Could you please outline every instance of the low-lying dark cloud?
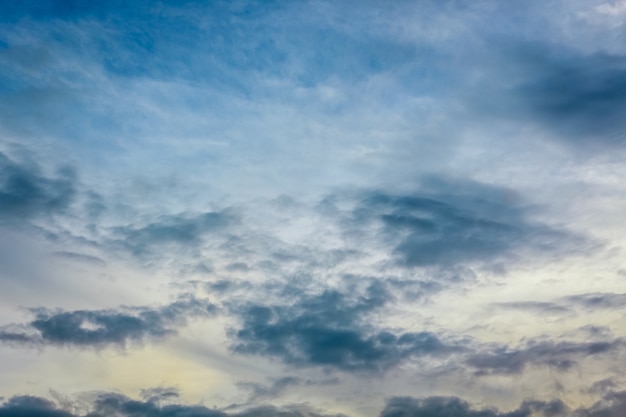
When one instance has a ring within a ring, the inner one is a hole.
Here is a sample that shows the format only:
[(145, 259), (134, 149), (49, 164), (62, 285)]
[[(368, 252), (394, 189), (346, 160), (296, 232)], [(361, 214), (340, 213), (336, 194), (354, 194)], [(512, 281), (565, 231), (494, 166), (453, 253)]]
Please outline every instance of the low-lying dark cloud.
[(31, 396), (18, 396), (10, 398), (6, 403), (0, 405), (0, 417), (75, 417), (72, 413), (58, 408), (54, 403), (44, 398)]
[(384, 371), (408, 358), (429, 355), (438, 355), (456, 350), (430, 332), (411, 332), (399, 333), (375, 328), (366, 322), (373, 312), (383, 306), (390, 298), (382, 283), (376, 282), (368, 287), (366, 293), (349, 295), (335, 290), (327, 290), (317, 295), (300, 297), (295, 303), (278, 305), (247, 304), (238, 314), (241, 319), (241, 326), (231, 332), (233, 352), (274, 357), (288, 364), (299, 366), (318, 366), (349, 371)]
[(524, 346), (516, 349), (511, 349), (507, 347), (501, 347), (487, 351), (477, 351), (469, 356), (466, 360), (466, 364), (475, 369), (476, 375), (501, 374), (519, 374), (529, 365), (547, 366), (562, 371), (566, 371), (577, 365), (577, 360), (587, 357), (608, 353), (624, 346), (624, 342), (621, 338), (609, 341), (583, 342), (575, 342), (531, 341)]
[(457, 397), (430, 397), (424, 398), (400, 397), (393, 397), (388, 400), (385, 407), (380, 414), (380, 417), (532, 417), (565, 417), (569, 415), (567, 406), (559, 400), (554, 400), (549, 402), (528, 400), (522, 403), (518, 409), (510, 412), (501, 412), (494, 408), (480, 409), (475, 409), (467, 402)]
[(521, 199), (513, 190), (475, 182), (432, 178), (423, 182), (423, 187), (411, 194), (392, 194), (383, 190), (364, 193), (345, 225), (350, 233), (359, 233), (368, 228), (380, 230), (378, 238), (392, 245), (392, 251), (398, 264), (407, 267), (443, 267), (448, 268), (471, 263), (489, 264), (511, 259), (529, 252), (538, 255), (544, 253), (557, 253), (573, 249), (572, 242), (583, 243), (583, 238), (547, 225), (534, 222), (530, 219), (531, 210), (522, 204)]
[[(270, 405), (256, 406), (237, 412), (230, 412), (226, 409), (208, 408), (202, 405), (161, 404), (161, 398), (151, 398), (140, 401), (115, 393), (99, 393), (87, 405), (88, 411), (81, 413), (66, 408), (79, 409), (69, 402), (61, 408), (51, 401), (40, 397), (28, 396), (14, 396), (0, 405), (0, 417), (106, 417), (110, 416), (123, 417), (277, 417), (347, 417), (342, 414), (324, 414), (307, 405), (291, 405), (279, 407)], [(559, 399), (547, 400), (526, 399), (513, 411), (503, 412), (494, 407), (477, 409), (462, 398), (438, 396), (422, 398), (406, 397), (390, 397), (378, 417), (623, 417), (626, 412), (626, 391), (607, 393), (602, 399), (591, 406), (573, 409)], [(175, 400), (175, 395), (167, 397)]]
[(55, 403), (40, 397), (24, 396), (13, 397), (0, 406), (0, 417), (108, 417), (112, 416), (121, 417), (278, 417), (346, 417), (340, 414), (324, 414), (304, 405), (297, 405), (278, 407), (268, 405), (255, 407), (236, 412), (227, 412), (214, 408), (208, 408), (202, 405), (188, 405), (176, 404), (160, 405), (160, 399), (149, 399), (144, 401), (134, 400), (120, 394), (110, 393), (103, 393), (96, 396), (89, 406), (90, 410), (83, 414), (67, 411), (58, 407)]
[(30, 164), (21, 164), (0, 153), (0, 218), (2, 223), (10, 223), (38, 216), (46, 216), (64, 213), (73, 201), (76, 194), (76, 180), (75, 173), (69, 168), (59, 170), (56, 177), (48, 177), (42, 173), (38, 166)]
[(0, 342), (23, 344), (39, 346), (48, 345), (101, 348), (112, 345), (124, 346), (128, 343), (141, 341), (147, 338), (159, 338), (176, 333), (176, 328), (184, 324), (187, 318), (211, 315), (216, 309), (214, 305), (205, 300), (188, 297), (159, 308), (137, 307), (122, 307), (118, 309), (98, 310), (59, 311), (40, 308), (30, 310), (36, 317), (27, 324), (0, 327)]
[(595, 403), (592, 407), (578, 410), (573, 414), (573, 417), (622, 417), (626, 415), (626, 391), (622, 391), (618, 392), (611, 392), (604, 396), (603, 399)]

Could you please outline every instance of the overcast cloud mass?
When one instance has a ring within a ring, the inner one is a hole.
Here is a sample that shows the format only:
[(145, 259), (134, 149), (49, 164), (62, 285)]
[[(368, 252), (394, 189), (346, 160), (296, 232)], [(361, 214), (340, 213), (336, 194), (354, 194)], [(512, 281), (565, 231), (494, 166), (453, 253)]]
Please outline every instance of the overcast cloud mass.
[(623, 0), (322, 1), (25, 0), (0, 2), (0, 417), (623, 417), (626, 413), (626, 4)]

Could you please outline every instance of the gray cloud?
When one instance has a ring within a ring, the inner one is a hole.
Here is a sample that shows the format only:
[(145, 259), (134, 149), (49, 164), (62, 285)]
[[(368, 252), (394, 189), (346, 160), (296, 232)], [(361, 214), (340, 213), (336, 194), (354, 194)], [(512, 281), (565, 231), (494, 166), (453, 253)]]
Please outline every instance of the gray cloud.
[(620, 309), (626, 307), (626, 293), (588, 293), (586, 294), (582, 294), (570, 296), (565, 298), (565, 301), (577, 306), (580, 306), (589, 309)]
[(345, 225), (350, 233), (359, 233), (368, 228), (381, 228), (382, 232), (379, 238), (391, 244), (398, 264), (410, 267), (423, 267), (432, 266), (451, 267), (466, 263), (488, 263), (511, 259), (531, 250), (535, 256), (545, 252), (556, 253), (573, 249), (573, 242), (591, 244), (583, 238), (563, 230), (558, 230), (547, 225), (532, 222), (530, 218), (531, 210), (521, 203), (521, 198), (512, 190), (476, 182), (431, 178), (423, 181), (422, 187), (412, 194), (394, 194), (384, 191), (365, 192)]
[(56, 178), (50, 178), (41, 173), (38, 166), (18, 163), (0, 152), (0, 213), (3, 223), (12, 223), (19, 220), (23, 220), (37, 216), (44, 216), (64, 213), (72, 202), (76, 193), (75, 174), (71, 169), (66, 168), (59, 171)]
[(560, 305), (556, 303), (550, 302), (543, 302), (523, 301), (521, 302), (510, 302), (494, 303), (493, 305), (498, 308), (518, 310), (531, 312), (539, 314), (562, 314), (572, 312), (569, 308)]
[(446, 354), (457, 349), (444, 343), (432, 333), (426, 332), (395, 333), (391, 331), (376, 329), (366, 323), (368, 315), (385, 304), (390, 296), (381, 282), (375, 282), (368, 287), (365, 294), (354, 294), (350, 296), (342, 292), (327, 290), (314, 296), (300, 296), (295, 303), (279, 305), (248, 304), (240, 311), (234, 311), (242, 320), (241, 327), (230, 332), (234, 342), (232, 348), (235, 353), (260, 355), (278, 358), (288, 364), (299, 366), (319, 366), (349, 371), (384, 371), (411, 357)]
[(623, 145), (626, 141), (626, 122), (623, 117), (626, 107), (626, 56), (601, 52), (585, 53), (547, 43), (510, 41), (495, 39), (492, 43), (498, 46), (493, 51), (502, 51), (504, 63), (496, 67), (496, 73), (492, 73), (472, 99), (471, 103), (474, 108), (480, 108), (492, 116), (538, 124), (556, 134), (556, 138), (574, 146), (584, 146), (585, 151), (595, 147)]
[(106, 265), (106, 262), (102, 259), (96, 256), (79, 253), (68, 251), (57, 251), (52, 254), (57, 257), (79, 262), (84, 263), (95, 265), (102, 266)]
[[(14, 396), (0, 405), (0, 417), (103, 417), (107, 416), (128, 417), (346, 417), (341, 414), (323, 414), (307, 405), (291, 405), (279, 407), (268, 405), (252, 407), (239, 412), (228, 412), (224, 409), (210, 409), (202, 405), (160, 404), (161, 398), (150, 398), (143, 401), (135, 400), (120, 394), (110, 393), (99, 393), (88, 403), (89, 411), (83, 414), (74, 411), (70, 412), (65, 408), (74, 408), (69, 400), (65, 402), (63, 409), (47, 399), (31, 396)], [(573, 410), (562, 401), (557, 399), (547, 401), (531, 399), (524, 400), (515, 410), (503, 412), (493, 407), (478, 409), (461, 398), (438, 396), (422, 398), (406, 397), (390, 397), (378, 417), (606, 417), (622, 417), (626, 411), (626, 391), (610, 392), (590, 407), (583, 407)]]
[(626, 391), (621, 391), (619, 392), (611, 392), (604, 396), (603, 399), (594, 404), (592, 407), (585, 409), (578, 409), (573, 415), (573, 417), (623, 417), (626, 413)]
[(75, 417), (69, 412), (64, 410), (58, 409), (54, 403), (43, 398), (31, 396), (17, 396), (10, 399), (0, 406), (0, 417)]
[(137, 255), (146, 253), (155, 246), (161, 244), (197, 245), (207, 233), (219, 231), (236, 222), (236, 216), (227, 210), (216, 212), (209, 212), (193, 215), (185, 214), (162, 216), (158, 221), (139, 227), (133, 225), (118, 227), (113, 231), (120, 238), (115, 243)]
[(476, 370), (476, 375), (495, 374), (520, 374), (527, 365), (536, 365), (547, 366), (562, 371), (566, 371), (576, 365), (578, 359), (591, 356), (607, 353), (624, 346), (623, 339), (616, 339), (611, 341), (583, 342), (575, 342), (531, 341), (524, 346), (516, 349), (511, 349), (507, 347), (501, 347), (488, 351), (477, 351), (467, 358), (466, 363)]
[(269, 398), (273, 398), (282, 393), (290, 387), (294, 386), (298, 386), (303, 383), (303, 379), (293, 376), (287, 376), (275, 379), (274, 379), (268, 384), (261, 384), (247, 381), (236, 383), (239, 387), (250, 391), (250, 395), (249, 402), (261, 399)]
[(22, 396), (13, 397), (0, 406), (0, 417), (108, 417), (112, 416), (121, 417), (269, 417), (340, 417), (340, 414), (322, 414), (311, 408), (303, 405), (284, 406), (280, 408), (273, 406), (259, 406), (241, 411), (228, 413), (218, 409), (211, 409), (201, 405), (186, 405), (176, 404), (160, 405), (158, 400), (150, 400), (142, 401), (134, 400), (122, 395), (113, 393), (100, 393), (90, 404), (90, 411), (85, 414), (80, 414), (59, 409), (54, 403), (40, 397)]
[(540, 417), (566, 417), (568, 414), (568, 409), (565, 404), (558, 400), (554, 400), (550, 402), (536, 401), (526, 401), (520, 405), (519, 409), (509, 412), (500, 412), (494, 408), (477, 410), (471, 407), (469, 403), (457, 397), (429, 397), (420, 399), (409, 397), (393, 397), (387, 401), (386, 405), (380, 414), (380, 417), (498, 417), (529, 417), (533, 416)]
[(197, 316), (206, 316), (215, 312), (215, 306), (205, 300), (188, 297), (159, 308), (137, 307), (124, 307), (114, 310), (92, 310), (58, 311), (39, 308), (30, 310), (36, 317), (26, 325), (9, 325), (0, 328), (0, 342), (28, 344), (39, 346), (48, 345), (103, 348), (112, 345), (125, 346), (128, 342), (139, 341), (149, 338), (158, 338), (176, 333), (176, 327), (184, 324), (187, 318)]

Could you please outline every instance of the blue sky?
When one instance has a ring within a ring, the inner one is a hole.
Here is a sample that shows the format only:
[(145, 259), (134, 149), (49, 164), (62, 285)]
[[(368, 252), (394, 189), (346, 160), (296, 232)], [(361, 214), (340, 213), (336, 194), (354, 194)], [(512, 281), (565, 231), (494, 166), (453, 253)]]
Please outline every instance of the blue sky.
[(614, 0), (440, 1), (106, 1), (34, 0), (0, 5), (0, 417), (169, 416), (228, 417), (234, 416), (465, 417), (619, 417), (626, 412), (625, 342), (626, 142), (626, 2)]

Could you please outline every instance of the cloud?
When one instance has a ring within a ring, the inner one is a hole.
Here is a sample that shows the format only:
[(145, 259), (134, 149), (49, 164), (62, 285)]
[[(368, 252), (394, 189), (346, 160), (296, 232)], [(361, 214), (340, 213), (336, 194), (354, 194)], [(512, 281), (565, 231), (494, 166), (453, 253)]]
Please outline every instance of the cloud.
[(173, 400), (178, 398), (180, 395), (178, 389), (171, 387), (154, 387), (152, 388), (142, 389), (140, 392), (140, 396), (143, 400), (147, 402), (159, 404), (163, 401)]
[(38, 166), (18, 163), (0, 152), (0, 215), (3, 223), (12, 224), (39, 216), (47, 216), (64, 213), (75, 198), (76, 190), (76, 178), (73, 170), (66, 168), (59, 170), (57, 177), (48, 177), (42, 174)]
[(276, 397), (292, 386), (296, 386), (300, 385), (304, 382), (301, 378), (293, 376), (286, 376), (280, 378), (274, 379), (267, 385), (251, 382), (239, 382), (237, 385), (242, 388), (246, 389), (250, 391), (250, 398), (248, 402), (260, 399)]
[(121, 417), (277, 417), (340, 417), (342, 414), (324, 414), (305, 405), (296, 405), (277, 407), (269, 405), (265, 406), (258, 406), (237, 412), (227, 412), (217, 409), (211, 409), (201, 405), (188, 405), (176, 404), (160, 405), (159, 400), (149, 400), (141, 401), (131, 399), (121, 394), (109, 393), (100, 393), (89, 404), (90, 410), (85, 414), (60, 409), (53, 403), (40, 397), (24, 396), (13, 397), (0, 406), (0, 417), (108, 417), (112, 416)]
[(71, 413), (64, 410), (58, 409), (54, 403), (43, 398), (31, 396), (17, 396), (10, 399), (0, 406), (0, 417), (74, 417)]
[[(87, 411), (81, 414), (70, 400), (63, 402), (63, 409), (45, 398), (30, 396), (14, 396), (0, 405), (0, 417), (103, 417), (107, 416), (128, 417), (307, 417), (347, 417), (342, 414), (329, 414), (323, 413), (307, 405), (289, 405), (278, 407), (271, 405), (256, 406), (239, 411), (229, 412), (224, 409), (208, 408), (202, 405), (160, 404), (161, 398), (150, 398), (143, 401), (135, 400), (117, 393), (97, 393), (86, 405)], [(504, 412), (492, 407), (478, 409), (463, 399), (456, 397), (435, 396), (422, 398), (406, 397), (390, 397), (378, 417), (562, 417), (622, 417), (626, 411), (626, 391), (609, 393), (590, 407), (583, 407), (573, 410), (560, 399), (547, 400), (525, 399), (515, 410)]]
[(103, 266), (107, 263), (102, 259), (96, 256), (79, 253), (68, 251), (57, 251), (52, 254), (57, 257), (62, 258), (69, 260), (99, 266)]
[(351, 296), (335, 290), (327, 290), (312, 296), (300, 296), (296, 303), (276, 305), (250, 304), (235, 312), (242, 320), (240, 328), (230, 331), (233, 341), (232, 350), (237, 353), (258, 355), (277, 358), (290, 365), (303, 366), (318, 366), (348, 371), (363, 371), (382, 372), (411, 357), (446, 354), (457, 349), (443, 343), (437, 336), (428, 332), (411, 332), (399, 333), (377, 329), (367, 324), (367, 316), (387, 302), (389, 296), (382, 283), (376, 282), (368, 287), (365, 294)]
[(626, 391), (622, 391), (618, 392), (611, 392), (604, 396), (604, 398), (596, 403), (592, 407), (585, 409), (583, 408), (576, 411), (573, 415), (575, 417), (621, 417), (626, 415)]
[(586, 150), (624, 145), (626, 141), (626, 122), (622, 116), (626, 110), (626, 56), (597, 51), (591, 52), (576, 51), (570, 47), (542, 42), (525, 42), (497, 39), (493, 40), (495, 57), (502, 52), (505, 63), (495, 67), (504, 73), (490, 73), (490, 77), (471, 100), (473, 106), (493, 116), (538, 125), (555, 134), (555, 138), (573, 146), (582, 147)]
[(433, 177), (424, 180), (421, 187), (413, 193), (393, 194), (382, 190), (363, 193), (345, 226), (351, 233), (362, 232), (367, 229), (382, 230), (378, 237), (392, 245), (392, 251), (398, 264), (407, 267), (423, 267), (438, 266), (448, 268), (464, 264), (488, 264), (505, 260), (510, 261), (528, 252), (538, 256), (544, 253), (557, 253), (574, 249), (572, 242), (582, 243), (586, 240), (569, 232), (534, 222), (530, 219), (531, 209), (522, 204), (520, 196), (511, 189), (471, 181), (446, 179)]
[(521, 301), (523, 302), (510, 302), (494, 303), (493, 305), (499, 308), (510, 309), (531, 312), (539, 314), (562, 314), (572, 312), (569, 308), (560, 305), (556, 303), (548, 302)]
[(36, 317), (26, 325), (8, 325), (0, 328), (0, 342), (41, 346), (47, 345), (102, 348), (110, 345), (125, 346), (130, 342), (138, 342), (148, 338), (159, 338), (176, 333), (176, 328), (185, 323), (187, 318), (194, 317), (207, 316), (215, 312), (215, 306), (205, 300), (187, 297), (159, 308), (137, 307), (122, 307), (118, 309), (98, 310), (57, 311), (40, 308), (30, 310)]
[(477, 375), (500, 374), (520, 374), (529, 365), (547, 366), (562, 371), (567, 371), (577, 364), (577, 359), (592, 356), (608, 353), (624, 346), (623, 339), (617, 339), (610, 341), (584, 342), (576, 342), (530, 341), (525, 346), (515, 349), (511, 349), (507, 347), (502, 347), (488, 351), (478, 351), (470, 355), (466, 360), (466, 364), (474, 368)]
[(185, 214), (162, 216), (155, 222), (138, 227), (132, 225), (115, 228), (114, 232), (118, 239), (114, 242), (136, 255), (146, 254), (155, 246), (166, 244), (189, 245), (198, 245), (207, 233), (215, 233), (227, 227), (236, 223), (236, 216), (227, 210), (216, 212), (208, 212), (192, 215)]
[(469, 403), (457, 397), (429, 397), (420, 399), (409, 397), (394, 397), (389, 399), (379, 417), (498, 417), (568, 417), (568, 409), (564, 403), (559, 400), (554, 400), (550, 402), (536, 401), (524, 401), (517, 410), (509, 412), (501, 412), (492, 408), (478, 410), (471, 407)]
[(586, 294), (582, 294), (565, 297), (565, 301), (577, 306), (580, 306), (589, 309), (620, 309), (626, 307), (626, 293), (588, 293)]

